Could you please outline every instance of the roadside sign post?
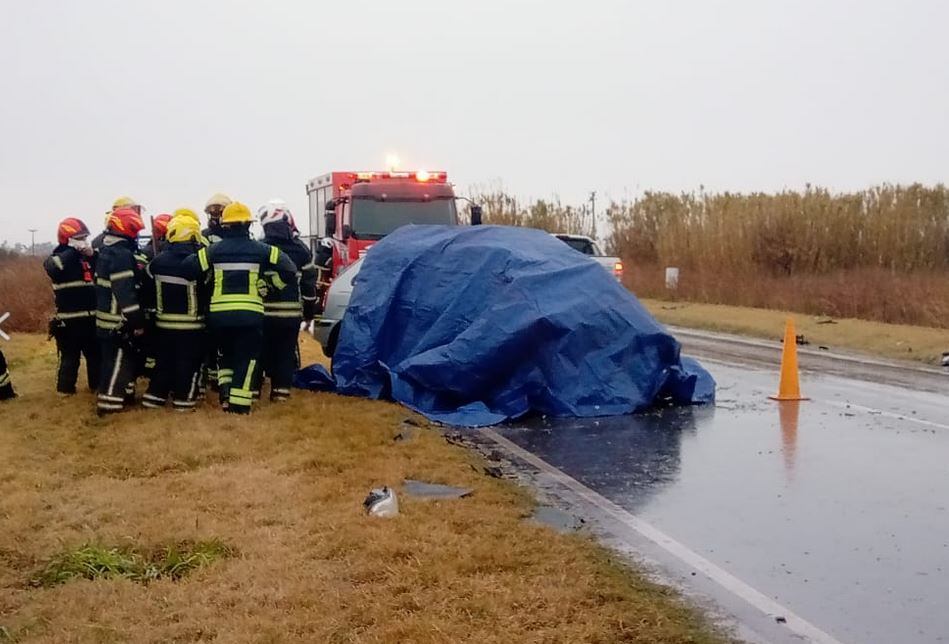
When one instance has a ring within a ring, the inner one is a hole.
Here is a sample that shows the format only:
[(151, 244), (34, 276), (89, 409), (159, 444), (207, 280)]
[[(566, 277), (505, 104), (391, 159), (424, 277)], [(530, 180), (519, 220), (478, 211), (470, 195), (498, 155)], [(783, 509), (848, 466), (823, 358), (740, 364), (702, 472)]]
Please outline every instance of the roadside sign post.
[[(0, 315), (0, 325), (10, 317), (10, 313), (7, 312)], [(0, 328), (0, 338), (8, 341), (12, 338)]]

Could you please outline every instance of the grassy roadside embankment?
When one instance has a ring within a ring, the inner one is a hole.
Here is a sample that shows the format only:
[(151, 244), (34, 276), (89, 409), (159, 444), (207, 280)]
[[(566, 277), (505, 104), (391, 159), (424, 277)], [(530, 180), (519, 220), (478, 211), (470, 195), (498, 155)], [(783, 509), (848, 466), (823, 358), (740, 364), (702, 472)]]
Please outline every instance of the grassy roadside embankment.
[[(670, 591), (646, 581), (585, 536), (562, 535), (524, 520), (532, 510), (532, 499), (512, 483), (484, 476), (478, 456), (445, 442), (437, 431), (418, 428), (408, 440), (394, 441), (408, 412), (396, 405), (300, 391), (282, 407), (264, 404), (250, 418), (229, 418), (208, 404), (192, 415), (139, 411), (101, 420), (95, 417), (91, 394), (59, 400), (53, 392), (55, 348), (38, 335), (18, 335), (4, 346), (20, 398), (0, 408), (0, 641), (31, 642), (713, 642), (724, 641)], [(401, 498), (402, 516), (388, 521), (364, 516), (360, 503), (371, 486), (399, 485), (408, 477), (475, 488), (474, 496), (446, 503)], [(319, 357), (314, 341), (304, 341), (305, 362)], [(112, 577), (84, 580), (107, 570)]]
[(782, 338), (785, 323), (788, 317), (794, 318), (797, 334), (803, 334), (813, 347), (826, 346), (832, 350), (850, 350), (885, 358), (920, 361), (931, 365), (938, 364), (943, 352), (949, 350), (949, 329), (902, 325), (852, 319), (835, 319), (830, 323), (830, 318), (790, 312), (725, 305), (640, 299), (651, 314), (664, 324), (778, 340)]

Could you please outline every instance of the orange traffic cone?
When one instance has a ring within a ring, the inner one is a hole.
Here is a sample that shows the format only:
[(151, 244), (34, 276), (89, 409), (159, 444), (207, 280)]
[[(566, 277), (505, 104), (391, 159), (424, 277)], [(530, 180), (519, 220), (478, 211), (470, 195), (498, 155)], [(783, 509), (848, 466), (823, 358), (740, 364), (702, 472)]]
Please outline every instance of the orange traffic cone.
[(791, 401), (808, 400), (801, 395), (800, 389), (796, 337), (793, 319), (789, 317), (786, 324), (781, 366), (781, 374), (778, 394), (770, 399), (781, 401)]

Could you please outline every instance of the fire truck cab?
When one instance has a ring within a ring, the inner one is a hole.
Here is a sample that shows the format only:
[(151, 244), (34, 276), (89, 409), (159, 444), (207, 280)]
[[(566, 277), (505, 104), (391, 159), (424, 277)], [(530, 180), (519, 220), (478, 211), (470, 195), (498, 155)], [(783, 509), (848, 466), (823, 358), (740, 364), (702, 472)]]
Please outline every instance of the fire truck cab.
[[(398, 227), (408, 224), (426, 224), (459, 225), (456, 196), (445, 171), (397, 171), (331, 172), (312, 179), (307, 185), (312, 244), (325, 237), (333, 241), (333, 277), (362, 256), (368, 248)], [(472, 223), (480, 223), (480, 209), (472, 206)]]

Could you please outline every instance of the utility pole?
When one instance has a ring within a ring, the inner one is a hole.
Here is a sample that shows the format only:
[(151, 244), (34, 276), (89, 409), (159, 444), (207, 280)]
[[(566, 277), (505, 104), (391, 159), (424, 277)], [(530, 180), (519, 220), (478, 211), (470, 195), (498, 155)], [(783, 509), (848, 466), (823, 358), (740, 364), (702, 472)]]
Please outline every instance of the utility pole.
[(596, 240), (596, 212), (595, 208), (596, 200), (596, 191), (591, 191), (589, 199), (591, 207), (592, 231), (592, 237)]
[(35, 256), (35, 233), (36, 233), (38, 229), (28, 229), (31, 234), (31, 256)]

